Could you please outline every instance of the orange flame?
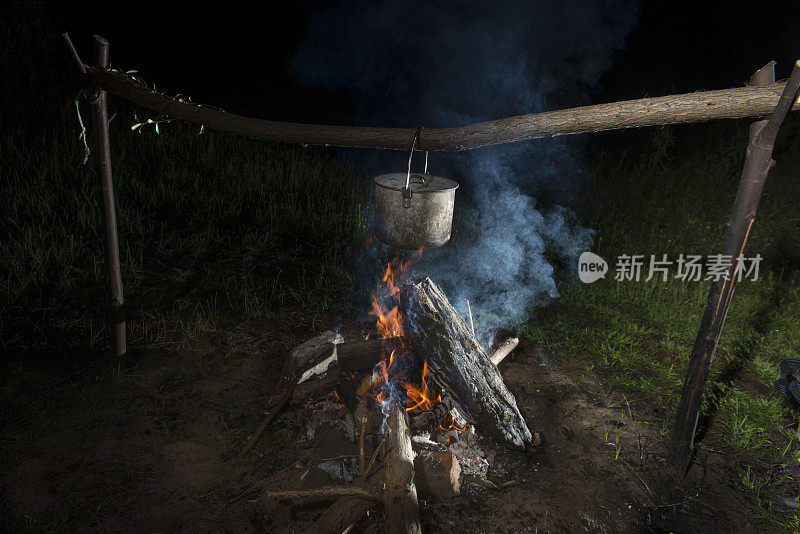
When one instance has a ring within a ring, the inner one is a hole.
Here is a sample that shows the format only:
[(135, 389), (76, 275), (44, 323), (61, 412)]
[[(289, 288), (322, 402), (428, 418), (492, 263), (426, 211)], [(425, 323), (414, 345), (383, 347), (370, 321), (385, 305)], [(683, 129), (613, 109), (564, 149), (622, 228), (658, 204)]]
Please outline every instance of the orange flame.
[(453, 429), (459, 432), (463, 432), (466, 428), (466, 425), (460, 428), (456, 423), (455, 419), (452, 415), (448, 415), (440, 424), (438, 428), (446, 432)]
[[(389, 309), (382, 298), (374, 294), (371, 304), (370, 314), (376, 317), (376, 328), (381, 338), (386, 339), (405, 336), (404, 326), (405, 318), (400, 302), (399, 295), (402, 285), (407, 278), (408, 268), (421, 259), (422, 247), (415, 256), (402, 263), (397, 257), (389, 263), (381, 279), (384, 290), (387, 294), (387, 298), (392, 298), (396, 302), (395, 306)], [(428, 372), (427, 361), (423, 365), (419, 387), (402, 380), (398, 380), (406, 391), (406, 411), (419, 410), (431, 410), (441, 399), (441, 394), (434, 395), (427, 383)], [(395, 351), (393, 349), (388, 358), (384, 357), (378, 364), (374, 373), (373, 385), (382, 386), (388, 385), (390, 381), (389, 374), (394, 362)], [(385, 388), (381, 386), (381, 390), (375, 398), (376, 402), (381, 403), (386, 401)], [(398, 356), (403, 354), (402, 349)]]
[(428, 369), (427, 365), (427, 361), (424, 361), (421, 377), (421, 386), (418, 388), (404, 381), (402, 383), (406, 390), (407, 396), (407, 404), (406, 411), (411, 411), (417, 409), (428, 411), (432, 410), (435, 405), (441, 401), (441, 395), (437, 395), (435, 399), (427, 384)]

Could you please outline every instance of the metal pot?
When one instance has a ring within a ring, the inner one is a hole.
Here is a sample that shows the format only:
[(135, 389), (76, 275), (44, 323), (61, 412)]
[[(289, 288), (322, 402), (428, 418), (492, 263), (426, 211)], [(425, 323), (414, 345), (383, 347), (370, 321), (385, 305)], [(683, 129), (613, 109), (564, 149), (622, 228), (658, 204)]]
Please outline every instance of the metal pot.
[(427, 174), (427, 156), (424, 174), (411, 173), (411, 161), (420, 130), (418, 129), (413, 140), (406, 173), (397, 173), (383, 174), (374, 178), (375, 186), (375, 206), (374, 229), (376, 236), (384, 243), (394, 248), (403, 249), (435, 248), (443, 245), (450, 239), (455, 195), (455, 189), (460, 185), (452, 180)]

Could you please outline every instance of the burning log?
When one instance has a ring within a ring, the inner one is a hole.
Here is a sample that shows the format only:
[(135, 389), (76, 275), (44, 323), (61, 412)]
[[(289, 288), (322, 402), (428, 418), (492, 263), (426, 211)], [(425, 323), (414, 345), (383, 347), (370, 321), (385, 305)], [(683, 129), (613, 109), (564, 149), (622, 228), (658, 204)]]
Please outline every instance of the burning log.
[(463, 409), (463, 415), (478, 428), (517, 447), (530, 448), (534, 439), (516, 404), (514, 396), (508, 391), (496, 366), (472, 334), (463, 318), (452, 306), (443, 292), (434, 282), (427, 278), (414, 286), (411, 297), (414, 317), (414, 334), (407, 336), (416, 354), (426, 355), (430, 378)]
[[(302, 358), (294, 357), (290, 360), (296, 368), (305, 369), (297, 384), (307, 383), (313, 378), (326, 374), (330, 375), (340, 371), (364, 371), (368, 369), (372, 369), (379, 360), (383, 352), (387, 353), (400, 346), (401, 338), (375, 339), (345, 343), (340, 334), (331, 337), (332, 332), (326, 332), (308, 341), (304, 344), (321, 340), (335, 344), (332, 346), (328, 344), (314, 351), (317, 347), (316, 343), (312, 343), (306, 350), (313, 351)], [(289, 376), (291, 369), (284, 368), (284, 375)]]
[(452, 497), (460, 493), (460, 486), (461, 468), (458, 460), (452, 452), (428, 451), (423, 451), (415, 458), (414, 462), (417, 486), (420, 497), (436, 499)]
[(347, 371), (357, 371), (370, 369), (376, 365), (380, 359), (382, 354), (388, 354), (401, 346), (403, 339), (398, 337), (384, 339), (378, 338), (367, 340), (337, 344), (337, 350), (338, 366), (340, 370)]
[(400, 406), (392, 404), (388, 418), (387, 450), (385, 472), (386, 485), (384, 495), (384, 509), (387, 534), (422, 534), (419, 514), (417, 493), (414, 478), (414, 457), (407, 423), (405, 410)]

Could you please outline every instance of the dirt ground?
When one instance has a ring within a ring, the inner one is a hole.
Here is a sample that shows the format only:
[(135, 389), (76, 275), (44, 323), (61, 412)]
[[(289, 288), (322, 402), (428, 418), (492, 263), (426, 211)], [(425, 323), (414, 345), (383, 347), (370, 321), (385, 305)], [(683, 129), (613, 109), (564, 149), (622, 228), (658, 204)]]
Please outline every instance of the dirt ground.
[[(304, 532), (324, 508), (280, 506), (263, 495), (264, 488), (299, 479), (310, 465), (332, 453), (333, 440), (323, 434), (307, 440), (301, 424), (303, 406), (293, 406), (275, 420), (249, 456), (239, 461), (239, 449), (263, 417), (263, 408), (290, 348), (326, 329), (339, 326), (346, 340), (362, 332), (350, 318), (342, 325), (333, 318), (289, 310), (249, 326), (251, 334), (228, 334), (201, 350), (142, 353), (126, 375), (115, 382), (104, 364), (32, 369), (18, 362), (6, 369), (3, 385), (0, 454), (3, 531), (196, 532)], [(618, 395), (609, 398), (577, 360), (564, 363), (535, 343), (524, 340), (500, 368), (532, 430), (540, 433), (543, 442), (533, 454), (511, 451), (496, 445), (498, 471), (489, 470), (489, 480), (514, 483), (500, 491), (466, 483), (460, 496), (445, 502), (426, 502), (421, 510), (425, 532), (767, 532), (771, 527), (751, 521), (746, 496), (736, 489), (734, 465), (723, 456), (702, 450), (685, 481), (677, 483), (662, 464), (666, 442), (655, 425), (636, 421), (663, 421), (664, 409)], [(350, 532), (381, 532), (380, 505)], [(318, 474), (302, 484), (319, 483)]]

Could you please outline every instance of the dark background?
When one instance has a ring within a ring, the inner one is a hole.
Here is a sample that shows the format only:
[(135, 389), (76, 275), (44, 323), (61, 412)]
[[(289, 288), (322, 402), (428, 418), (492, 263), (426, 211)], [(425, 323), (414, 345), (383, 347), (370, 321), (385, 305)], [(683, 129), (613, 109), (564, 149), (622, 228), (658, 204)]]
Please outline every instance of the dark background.
[[(120, 68), (140, 70), (141, 76), (173, 94), (178, 92), (191, 95), (195, 101), (218, 105), (232, 112), (282, 120), (319, 121), (343, 115), (329, 113), (330, 108), (350, 106), (347, 94), (335, 94), (295, 84), (286, 65), (303, 34), (308, 15), (335, 3), (303, 0), (256, 7), (216, 3), (202, 8), (200, 4), (139, 2), (60, 2), (45, 8), (46, 16), (60, 29), (70, 31), (85, 60), (89, 62), (91, 33), (99, 33), (110, 40), (112, 64)], [(615, 64), (592, 95), (592, 101), (599, 102), (742, 85), (756, 69), (772, 59), (778, 61), (777, 78), (787, 77), (793, 61), (800, 56), (800, 16), (797, 3), (789, 0), (767, 0), (756, 2), (680, 2), (649, 0), (642, 3), (639, 25), (627, 39), (627, 49), (617, 53)], [(57, 62), (70, 62), (64, 47), (55, 49)]]

